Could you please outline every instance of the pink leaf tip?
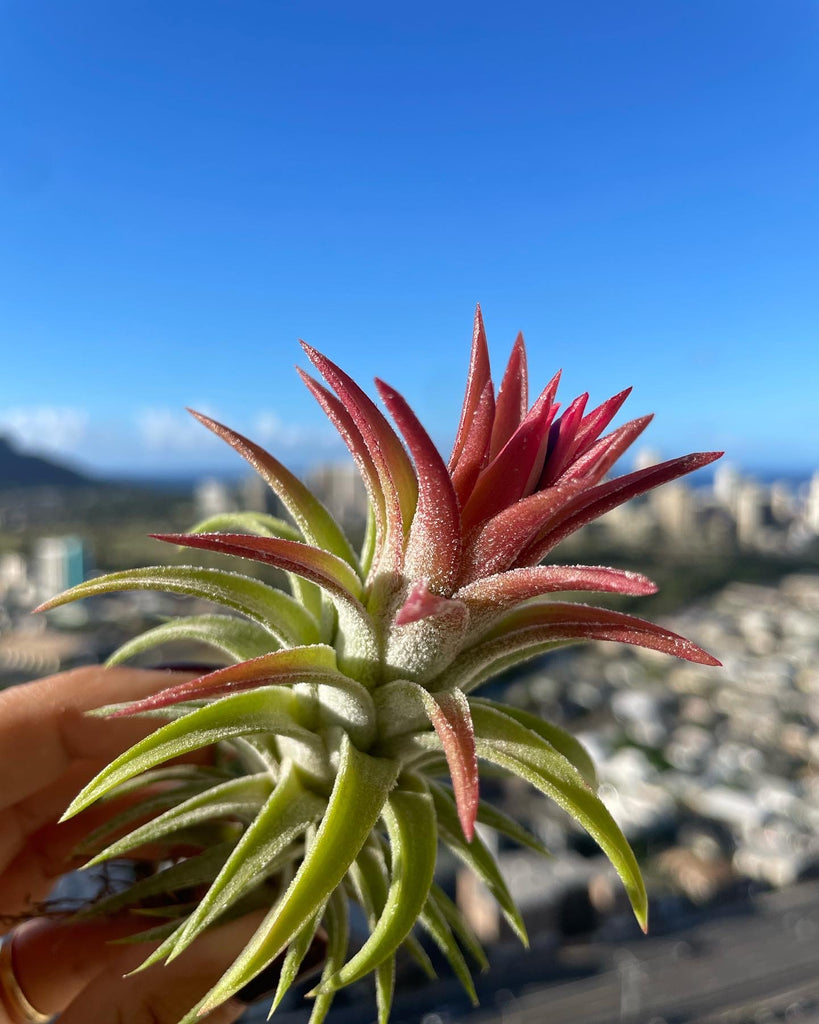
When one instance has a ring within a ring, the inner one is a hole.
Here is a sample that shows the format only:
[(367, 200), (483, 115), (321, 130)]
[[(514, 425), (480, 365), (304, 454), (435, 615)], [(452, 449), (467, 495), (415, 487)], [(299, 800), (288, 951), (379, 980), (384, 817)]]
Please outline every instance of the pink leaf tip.
[(395, 616), (395, 625), (402, 626), (436, 615), (444, 613), (460, 603), (434, 593), (429, 590), (428, 581), (423, 579), (415, 583), (405, 601)]

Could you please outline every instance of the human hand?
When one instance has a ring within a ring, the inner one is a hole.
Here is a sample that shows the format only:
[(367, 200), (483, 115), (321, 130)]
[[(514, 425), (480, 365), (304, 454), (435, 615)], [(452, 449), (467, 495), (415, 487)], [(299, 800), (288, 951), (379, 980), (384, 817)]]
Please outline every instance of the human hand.
[[(257, 914), (206, 933), (170, 967), (158, 965), (127, 979), (122, 976), (140, 964), (151, 948), (145, 944), (111, 945), (110, 941), (146, 927), (126, 918), (88, 921), (41, 919), (13, 927), (4, 923), (31, 910), (32, 904), (45, 899), (59, 876), (71, 868), (71, 852), (84, 835), (111, 812), (98, 806), (63, 824), (55, 823), (75, 794), (118, 753), (150, 732), (156, 725), (135, 719), (102, 720), (84, 716), (84, 712), (100, 705), (138, 699), (169, 685), (168, 673), (133, 669), (86, 667), (0, 692), (0, 934), (8, 933), (0, 962), (0, 1024), (24, 1024), (60, 1013), (60, 1024), (175, 1024), (219, 977), (259, 923)], [(229, 1024), (239, 1018), (245, 1005), (233, 999), (203, 1019), (212, 1024)], [(27, 1015), (19, 993), (41, 1016)]]

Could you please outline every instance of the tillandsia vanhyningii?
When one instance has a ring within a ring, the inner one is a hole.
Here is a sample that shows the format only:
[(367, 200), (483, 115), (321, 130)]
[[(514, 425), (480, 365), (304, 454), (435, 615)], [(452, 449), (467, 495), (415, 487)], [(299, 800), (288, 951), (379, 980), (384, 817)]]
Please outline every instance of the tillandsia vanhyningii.
[[(184, 840), (194, 851), (95, 906), (98, 912), (143, 905), (149, 895), (160, 923), (142, 935), (160, 942), (146, 963), (174, 959), (210, 925), (261, 904), (269, 908), (261, 925), (225, 974), (183, 1020), (188, 1024), (233, 995), (284, 952), (276, 1007), (320, 927), (327, 935), (327, 960), (313, 996), (312, 1024), (324, 1020), (335, 991), (374, 971), (380, 1022), (390, 1017), (396, 956), (402, 949), (431, 971), (416, 925), (439, 947), (473, 1000), (476, 995), (464, 952), (485, 966), (485, 955), (461, 912), (434, 880), (439, 843), (445, 844), (487, 885), (512, 929), (527, 942), (523, 920), (476, 821), (534, 849), (543, 850), (535, 836), (479, 796), (479, 762), (525, 780), (561, 806), (596, 840), (620, 876), (638, 921), (647, 926), (647, 895), (635, 856), (596, 791), (594, 764), (581, 744), (563, 728), (475, 693), (501, 671), (561, 646), (588, 639), (629, 643), (711, 666), (718, 662), (694, 644), (666, 629), (621, 612), (558, 599), (560, 592), (596, 591), (647, 596), (656, 587), (639, 573), (597, 566), (541, 564), (562, 539), (621, 503), (712, 462), (720, 453), (692, 454), (608, 480), (608, 472), (649, 423), (649, 415), (605, 432), (629, 393), (625, 390), (587, 412), (585, 394), (559, 412), (556, 374), (529, 408), (525, 346), (518, 336), (496, 395), (482, 321), (477, 311), (464, 404), (448, 464), (400, 393), (378, 379), (375, 386), (398, 432), (365, 392), (334, 363), (307, 345), (303, 348), (323, 381), (298, 372), (347, 445), (366, 486), (369, 519), (360, 552), (354, 551), (340, 525), (299, 478), (252, 441), (199, 413), (192, 414), (245, 458), (280, 498), (289, 520), (249, 511), (216, 516), (185, 534), (155, 535), (163, 541), (252, 560), (288, 574), (287, 592), (262, 580), (217, 568), (167, 566), (124, 571), (82, 583), (42, 607), (127, 589), (154, 589), (211, 601), (224, 611), (167, 621), (126, 644), (109, 661), (116, 663), (171, 640), (198, 640), (216, 648), (230, 664), (126, 706), (104, 707), (101, 714), (155, 716), (165, 723), (114, 761), (83, 790), (65, 814), (71, 817), (96, 801), (139, 792), (144, 798), (87, 839), (93, 865), (146, 845), (173, 850)], [(362, 906), (370, 931), (360, 948), (348, 953), (350, 901)], [(216, 743), (217, 758), (208, 766), (165, 763)]]

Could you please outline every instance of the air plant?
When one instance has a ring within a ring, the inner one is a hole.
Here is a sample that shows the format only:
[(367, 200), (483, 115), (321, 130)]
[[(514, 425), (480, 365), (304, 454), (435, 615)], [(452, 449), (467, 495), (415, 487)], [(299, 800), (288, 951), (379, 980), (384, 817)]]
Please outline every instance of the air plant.
[[(621, 612), (558, 599), (560, 591), (648, 595), (657, 588), (639, 573), (597, 566), (541, 564), (559, 542), (616, 505), (712, 462), (720, 453), (693, 454), (611, 479), (606, 475), (651, 420), (647, 415), (605, 432), (630, 392), (624, 390), (587, 413), (585, 394), (557, 413), (558, 373), (529, 408), (525, 343), (517, 337), (497, 395), (493, 387), (483, 323), (477, 310), (466, 391), (452, 454), (447, 464), (401, 394), (378, 379), (375, 386), (398, 432), (361, 388), (333, 362), (307, 345), (302, 347), (323, 381), (298, 372), (345, 442), (367, 488), (369, 521), (359, 554), (331, 514), (293, 473), (252, 441), (200, 413), (192, 414), (245, 458), (279, 497), (291, 521), (248, 511), (218, 516), (183, 534), (157, 534), (158, 540), (251, 560), (287, 573), (290, 592), (259, 579), (215, 568), (165, 566), (124, 571), (88, 581), (49, 601), (43, 608), (112, 591), (154, 589), (209, 600), (225, 610), (167, 621), (126, 644), (109, 661), (114, 664), (170, 640), (202, 640), (231, 663), (134, 703), (101, 709), (101, 714), (155, 716), (165, 722), (103, 770), (69, 806), (67, 818), (96, 802), (130, 795), (132, 803), (86, 841), (93, 865), (146, 845), (173, 850), (185, 842), (190, 853), (95, 907), (102, 913), (130, 905), (160, 921), (140, 936), (160, 940), (146, 964), (175, 958), (214, 923), (261, 904), (269, 909), (260, 926), (227, 972), (183, 1019), (188, 1024), (235, 994), (284, 952), (276, 1008), (320, 926), (327, 934), (328, 956), (314, 996), (311, 1024), (323, 1021), (335, 992), (374, 971), (379, 1021), (389, 1020), (396, 956), (403, 947), (429, 973), (432, 965), (414, 930), (417, 924), (439, 947), (473, 1000), (476, 994), (464, 951), (485, 967), (485, 956), (459, 909), (433, 881), (439, 844), (443, 843), (487, 885), (512, 929), (527, 943), (523, 920), (476, 821), (541, 852), (538, 839), (479, 795), (480, 761), (528, 782), (562, 807), (596, 840), (620, 876), (640, 926), (647, 925), (647, 899), (638, 864), (620, 829), (596, 793), (595, 767), (582, 745), (566, 731), (529, 713), (474, 694), (483, 683), (531, 658), (584, 639), (634, 644), (706, 665), (718, 664), (708, 653), (671, 631)], [(348, 953), (350, 900), (362, 906), (371, 931), (361, 947)], [(205, 766), (165, 762), (216, 743), (214, 763)]]

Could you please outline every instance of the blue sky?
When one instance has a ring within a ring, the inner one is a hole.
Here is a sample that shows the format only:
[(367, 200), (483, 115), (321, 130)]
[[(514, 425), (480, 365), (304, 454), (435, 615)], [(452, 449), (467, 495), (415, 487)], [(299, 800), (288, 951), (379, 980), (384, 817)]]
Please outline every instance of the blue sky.
[(366, 383), (377, 374), (405, 392), (440, 445), (449, 445), (457, 422), (475, 302), (483, 306), (497, 377), (518, 329), (526, 334), (534, 386), (563, 366), (563, 400), (588, 389), (597, 401), (631, 383), (635, 389), (624, 413), (658, 413), (646, 440), (663, 455), (722, 447), (741, 467), (797, 469), (819, 466), (819, 131), (819, 7), (810, 0), (583, 0), (400, 4), (275, 0), (2, 0), (0, 15), (0, 428), (31, 450), (55, 452), (103, 472), (187, 472), (236, 465), (182, 410), (192, 404), (243, 429), (295, 464), (342, 454), (293, 370), (302, 336)]

